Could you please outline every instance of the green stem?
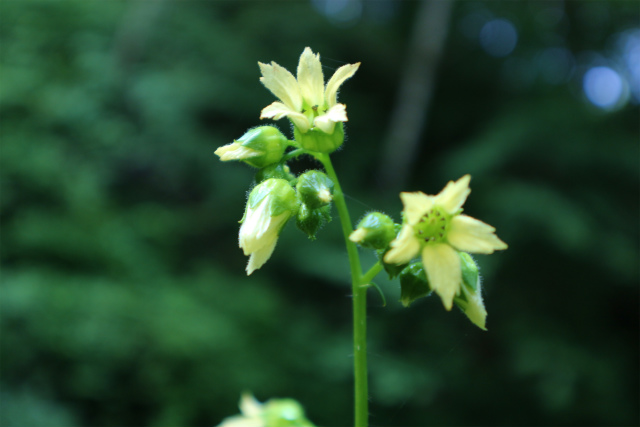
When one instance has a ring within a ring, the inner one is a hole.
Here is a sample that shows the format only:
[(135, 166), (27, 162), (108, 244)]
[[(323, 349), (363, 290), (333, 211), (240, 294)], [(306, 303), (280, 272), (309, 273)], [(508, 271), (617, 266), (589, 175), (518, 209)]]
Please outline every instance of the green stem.
[(371, 267), (369, 271), (363, 275), (361, 280), (362, 284), (369, 284), (378, 273), (383, 269), (383, 264), (379, 261)]
[(353, 299), (354, 361), (355, 393), (355, 427), (368, 427), (368, 390), (366, 340), (366, 297), (367, 287), (362, 287), (364, 278), (369, 278), (369, 274), (363, 277), (358, 251), (356, 245), (348, 239), (353, 229), (352, 224), (342, 190), (328, 154), (316, 154), (316, 158), (322, 163), (329, 177), (334, 183), (334, 190), (333, 199), (339, 215), (348, 255), (351, 274)]
[(281, 162), (285, 162), (293, 158), (301, 155), (307, 153), (307, 150), (301, 148), (297, 148), (284, 155), (281, 161)]

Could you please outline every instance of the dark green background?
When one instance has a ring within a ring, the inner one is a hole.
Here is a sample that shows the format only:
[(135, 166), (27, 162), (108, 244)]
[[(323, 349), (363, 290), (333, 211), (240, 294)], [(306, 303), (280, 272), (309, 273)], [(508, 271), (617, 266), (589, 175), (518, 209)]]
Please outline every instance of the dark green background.
[[(356, 76), (344, 85), (339, 98), (348, 105), (347, 142), (333, 157), (355, 220), (374, 208), (400, 219), (399, 191), (438, 192), (446, 182), (469, 172), (473, 177), (466, 212), (495, 226), (509, 250), (479, 259), (484, 278), (488, 333), (475, 328), (457, 309), (447, 313), (435, 297), (401, 308), (398, 283), (379, 280), (390, 303), (384, 308), (376, 292), (370, 292), (369, 337), (371, 425), (385, 426), (452, 425), (635, 425), (639, 420), (638, 321), (639, 115), (637, 100), (608, 112), (588, 103), (581, 89), (582, 76), (595, 59), (615, 57), (617, 36), (640, 27), (638, 4), (630, 1), (504, 2), (459, 2), (454, 5), (434, 84), (434, 97), (424, 117), (425, 128), (403, 184), (386, 180), (384, 149), (404, 67), (412, 54), (410, 41), (420, 2), (365, 2), (360, 20), (344, 23), (319, 12), (312, 2), (134, 1), (5, 1), (0, 2), (1, 230), (2, 245), (0, 423), (4, 426), (210, 426), (235, 413), (241, 391), (250, 390), (259, 398), (296, 397), (317, 425), (349, 425), (352, 415), (351, 319), (347, 258), (336, 220), (312, 243), (291, 224), (285, 228), (271, 261), (249, 278), (244, 275), (246, 259), (237, 247), (237, 230), (254, 172), (246, 165), (220, 163), (212, 151), (259, 123), (259, 111), (275, 99), (259, 82), (258, 62), (275, 61), (292, 70), (305, 45), (321, 53), (327, 77), (343, 63), (363, 62)], [(468, 34), (472, 15), (510, 19), (518, 30), (518, 45), (506, 58), (491, 57)], [(561, 80), (550, 82), (537, 60), (545, 48), (565, 46), (575, 57), (575, 68)], [(292, 165), (296, 173), (317, 165), (303, 159)]]

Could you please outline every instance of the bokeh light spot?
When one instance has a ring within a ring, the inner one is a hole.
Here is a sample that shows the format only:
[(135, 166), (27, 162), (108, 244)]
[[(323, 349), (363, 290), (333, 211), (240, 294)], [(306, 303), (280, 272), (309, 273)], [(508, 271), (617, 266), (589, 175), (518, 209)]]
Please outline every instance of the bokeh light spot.
[(509, 20), (503, 19), (495, 19), (486, 23), (482, 28), (480, 35), (480, 43), (484, 50), (490, 55), (496, 57), (503, 57), (509, 55), (515, 48), (517, 44), (518, 36), (516, 28)]
[(590, 68), (585, 74), (583, 80), (583, 89), (587, 97), (591, 103), (600, 108), (607, 109), (613, 108), (619, 104), (624, 92), (624, 82), (618, 73), (609, 67), (601, 66)]
[(329, 19), (333, 24), (341, 27), (350, 26), (358, 22), (362, 15), (363, 4), (361, 0), (311, 0), (315, 8), (329, 18)]

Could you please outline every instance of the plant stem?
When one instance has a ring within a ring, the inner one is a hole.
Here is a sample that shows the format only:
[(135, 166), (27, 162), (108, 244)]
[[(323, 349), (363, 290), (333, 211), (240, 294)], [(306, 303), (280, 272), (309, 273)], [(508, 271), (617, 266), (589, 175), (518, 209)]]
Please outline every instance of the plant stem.
[(329, 177), (334, 183), (334, 190), (333, 199), (339, 215), (348, 255), (351, 273), (353, 300), (353, 326), (354, 332), (353, 336), (355, 391), (355, 427), (368, 427), (368, 391), (366, 335), (366, 296), (367, 288), (363, 286), (363, 278), (360, 260), (356, 245), (348, 239), (353, 229), (352, 224), (342, 190), (328, 154), (317, 154), (316, 158), (322, 163)]
[(362, 276), (361, 280), (362, 284), (369, 284), (373, 279), (383, 268), (382, 262), (380, 261), (379, 261), (371, 267), (369, 271), (368, 271)]

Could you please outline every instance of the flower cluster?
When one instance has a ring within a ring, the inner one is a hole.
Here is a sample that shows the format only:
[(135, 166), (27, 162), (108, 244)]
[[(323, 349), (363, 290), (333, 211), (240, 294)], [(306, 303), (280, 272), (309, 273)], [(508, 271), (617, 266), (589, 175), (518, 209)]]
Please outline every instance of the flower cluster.
[[(293, 126), (294, 140), (289, 140), (274, 126), (261, 126), (249, 130), (239, 139), (215, 151), (222, 161), (238, 160), (257, 168), (256, 185), (249, 196), (239, 235), (239, 246), (249, 258), (246, 270), (249, 275), (264, 265), (273, 253), (282, 228), (293, 218), (300, 229), (313, 239), (323, 224), (331, 219), (330, 211), (334, 184), (325, 173), (313, 169), (295, 177), (285, 163), (300, 154), (308, 154), (320, 160), (338, 148), (344, 141), (343, 122), (347, 122), (346, 105), (337, 102), (337, 92), (341, 85), (356, 73), (361, 63), (349, 64), (339, 67), (325, 85), (319, 54), (306, 47), (300, 57), (296, 76), (275, 62), (259, 64), (262, 84), (279, 99), (263, 109), (259, 118), (289, 119)], [(470, 176), (466, 175), (454, 182), (450, 181), (438, 195), (429, 195), (419, 192), (402, 192), (400, 197), (404, 206), (402, 224), (395, 224), (389, 216), (378, 212), (367, 214), (348, 238), (352, 243), (377, 251), (381, 263), (391, 277), (399, 277), (402, 289), (402, 302), (406, 307), (417, 298), (436, 293), (448, 311), (456, 303), (476, 325), (484, 328), (486, 313), (482, 299), (477, 266), (469, 254), (487, 254), (508, 248), (495, 234), (495, 229), (489, 225), (462, 213), (462, 207), (470, 193)]]
[[(507, 245), (497, 237), (492, 226), (462, 213), (462, 207), (470, 193), (470, 176), (466, 175), (455, 181), (450, 181), (438, 195), (429, 195), (419, 192), (404, 192), (399, 195), (403, 204), (402, 221), (399, 225), (388, 215), (378, 212), (370, 212), (361, 220), (353, 232), (345, 200), (329, 156), (344, 143), (344, 122), (348, 121), (345, 104), (337, 102), (338, 88), (356, 73), (361, 63), (348, 64), (338, 68), (326, 84), (319, 55), (307, 47), (300, 57), (296, 76), (276, 63), (258, 63), (262, 76), (259, 81), (279, 99), (261, 110), (260, 118), (278, 120), (287, 117), (293, 126), (293, 139), (289, 140), (279, 129), (269, 125), (250, 129), (240, 138), (215, 150), (221, 161), (241, 161), (257, 169), (254, 186), (249, 195), (239, 231), (239, 246), (249, 259), (246, 268), (247, 276), (262, 267), (272, 256), (283, 228), (291, 221), (312, 240), (323, 224), (331, 220), (332, 203), (335, 199), (346, 241), (351, 270), (354, 308), (354, 357), (357, 372), (366, 371), (365, 331), (366, 327), (366, 287), (378, 288), (372, 280), (384, 269), (392, 279), (398, 278), (401, 288), (400, 302), (407, 308), (416, 300), (434, 293), (438, 295), (447, 311), (456, 304), (470, 320), (481, 329), (485, 329), (487, 313), (482, 297), (478, 266), (470, 254), (487, 254), (506, 249)], [(299, 404), (291, 399), (273, 399), (262, 404), (246, 393), (240, 403), (241, 414), (224, 420), (220, 427), (312, 427)], [(356, 423), (366, 425), (367, 409), (366, 375), (356, 375)], [(321, 163), (326, 171), (310, 170), (295, 176), (286, 163), (301, 155), (308, 155)], [(375, 251), (379, 261), (363, 274), (356, 245)]]
[(400, 194), (404, 206), (403, 215), (404, 219), (402, 228), (397, 238), (389, 244), (391, 248), (384, 257), (385, 262), (395, 264), (403, 264), (420, 255), (431, 287), (441, 298), (445, 307), (450, 311), (455, 296), (459, 294), (462, 281), (460, 261), (457, 251), (484, 254), (490, 254), (497, 250), (507, 249), (507, 245), (494, 234), (495, 228), (483, 222), (463, 214), (461, 208), (470, 192), (469, 186), (470, 176), (466, 175), (455, 182), (449, 182), (438, 195), (432, 196), (420, 192)]

